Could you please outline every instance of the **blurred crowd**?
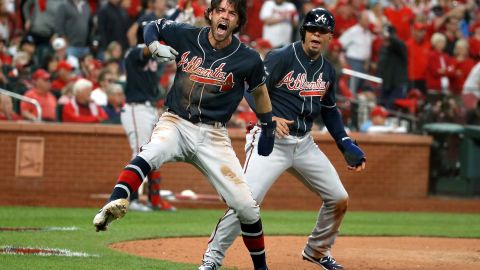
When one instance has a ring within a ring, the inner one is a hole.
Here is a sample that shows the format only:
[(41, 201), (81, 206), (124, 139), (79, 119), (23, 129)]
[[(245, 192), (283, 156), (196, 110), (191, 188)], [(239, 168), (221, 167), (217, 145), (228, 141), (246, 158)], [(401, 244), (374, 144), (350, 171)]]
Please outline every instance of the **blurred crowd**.
[[(277, 0), (247, 0), (248, 23), (239, 35), (240, 40), (255, 49), (263, 56), (271, 50), (299, 39), (299, 27), (306, 12), (316, 7), (328, 8), (334, 15), (336, 22), (334, 37), (324, 55), (335, 65), (337, 73), (336, 93), (345, 123), (350, 129), (366, 132), (416, 132), (423, 123), (449, 122), (480, 125), (480, 1), (476, 0), (389, 0), (299, 0), (295, 1)], [(123, 90), (125, 82), (123, 56), (129, 48), (143, 42), (142, 27), (148, 21), (166, 17), (173, 20), (205, 26), (204, 12), (210, 0), (0, 0), (0, 88), (37, 100), (42, 108), (42, 121), (54, 121), (92, 123), (119, 123), (119, 113), (125, 101)], [(0, 120), (38, 121), (36, 107), (0, 94)], [(160, 89), (157, 106), (161, 109), (165, 95), (173, 79), (175, 63), (167, 63), (160, 70), (162, 77), (158, 84)], [(232, 127), (244, 127), (256, 117), (244, 101), (228, 125)], [(345, 68), (366, 75), (360, 77), (344, 73)], [(368, 76), (381, 78), (382, 84)], [(371, 124), (386, 128), (368, 128)], [(378, 121), (377, 117), (384, 117), (388, 121)]]

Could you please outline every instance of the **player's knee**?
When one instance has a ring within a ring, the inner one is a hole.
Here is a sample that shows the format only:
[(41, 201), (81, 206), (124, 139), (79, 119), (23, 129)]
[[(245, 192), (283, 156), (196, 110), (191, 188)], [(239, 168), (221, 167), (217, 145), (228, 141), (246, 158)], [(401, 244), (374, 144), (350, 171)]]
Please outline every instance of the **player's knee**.
[(347, 210), (348, 206), (348, 200), (349, 202), (348, 196), (336, 201), (334, 205), (335, 205), (335, 216), (336, 218), (340, 218), (344, 216)]
[(158, 169), (164, 162), (170, 158), (167, 155), (169, 152), (165, 144), (161, 144), (149, 143), (141, 147), (141, 151), (138, 156), (140, 156), (150, 163), (150, 164), (153, 169)]
[(247, 204), (243, 202), (232, 207), (235, 211), (241, 223), (250, 224), (255, 223), (260, 217), (260, 213), (259, 215), (260, 210), (258, 205)]

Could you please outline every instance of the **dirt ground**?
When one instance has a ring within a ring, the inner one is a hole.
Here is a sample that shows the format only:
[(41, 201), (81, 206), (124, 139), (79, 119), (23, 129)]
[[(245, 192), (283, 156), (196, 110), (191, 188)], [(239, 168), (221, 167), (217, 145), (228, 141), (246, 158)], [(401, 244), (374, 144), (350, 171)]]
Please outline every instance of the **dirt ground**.
[[(480, 239), (463, 239), (410, 237), (338, 237), (334, 249), (334, 258), (348, 269), (375, 270), (385, 269), (392, 270), (409, 270), (413, 269), (430, 270), (449, 270), (453, 269), (472, 270), (480, 270)], [(111, 248), (127, 253), (145, 257), (178, 262), (199, 264), (209, 238), (198, 237), (200, 238), (170, 238), (125, 242), (113, 244)], [(300, 255), (306, 241), (305, 237), (282, 236), (274, 237), (266, 237), (267, 257), (270, 270), (319, 270), (317, 266), (302, 260)], [(251, 262), (240, 238), (237, 239), (233, 246), (228, 250), (224, 266), (235, 267), (241, 270), (252, 270)]]

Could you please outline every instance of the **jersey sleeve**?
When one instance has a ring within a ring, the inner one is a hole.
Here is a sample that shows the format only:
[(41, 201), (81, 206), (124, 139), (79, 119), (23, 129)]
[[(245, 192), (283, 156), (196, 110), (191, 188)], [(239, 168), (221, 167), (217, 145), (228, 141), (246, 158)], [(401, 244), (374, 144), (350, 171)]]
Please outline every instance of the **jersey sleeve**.
[(266, 85), (270, 92), (271, 89), (275, 89), (275, 85), (281, 80), (283, 64), (282, 63), (282, 58), (280, 54), (278, 52), (274, 51), (270, 51), (266, 56), (264, 60), (265, 71), (267, 76), (266, 81)]
[(253, 59), (254, 63), (246, 79), (246, 81), (249, 87), (246, 91), (251, 93), (252, 92), (260, 86), (265, 83), (266, 77), (265, 69), (262, 61), (258, 53), (256, 53), (256, 57)]
[(180, 39), (184, 37), (187, 33), (185, 30), (190, 29), (195, 27), (184, 23), (178, 23), (170, 20), (164, 19), (160, 19), (155, 21), (150, 22), (145, 28), (144, 33), (144, 40), (147, 45), (156, 40), (165, 42), (168, 45), (174, 48), (178, 48), (179, 46)]

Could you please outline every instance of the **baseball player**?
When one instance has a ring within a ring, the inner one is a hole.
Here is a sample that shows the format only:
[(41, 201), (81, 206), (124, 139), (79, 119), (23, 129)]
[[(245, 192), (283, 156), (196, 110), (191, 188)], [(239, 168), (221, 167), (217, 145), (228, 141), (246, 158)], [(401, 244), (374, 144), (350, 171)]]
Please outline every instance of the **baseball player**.
[[(316, 8), (307, 13), (300, 29), (302, 40), (270, 52), (264, 61), (268, 76), (266, 83), (272, 103), (274, 119), (277, 123), (277, 137), (272, 154), (268, 158), (257, 155), (259, 127), (254, 127), (246, 136), (246, 160), (244, 166), (246, 178), (258, 203), (262, 202), (268, 190), (280, 175), (287, 170), (292, 173), (308, 188), (324, 200), (315, 226), (302, 253), (303, 259), (318, 265), (323, 269), (332, 270), (345, 269), (332, 258), (330, 251), (338, 232), (340, 224), (347, 208), (348, 195), (335, 169), (323, 152), (318, 148), (310, 134), (313, 120), (320, 115), (332, 136), (345, 156), (349, 169), (360, 171), (365, 168), (365, 155), (352, 139), (347, 136), (338, 110), (336, 106), (334, 89), (335, 79), (334, 67), (322, 56), (322, 52), (332, 38), (335, 22), (330, 12), (322, 8)], [(229, 210), (220, 221), (212, 234), (207, 250), (204, 255), (204, 260), (218, 268), (222, 263), (226, 251), (239, 233), (240, 228), (234, 211)]]
[[(128, 50), (125, 56), (125, 66), (127, 77), (125, 90), (126, 102), (121, 114), (121, 122), (127, 136), (132, 152), (132, 159), (139, 153), (140, 147), (148, 142), (154, 126), (158, 119), (157, 111), (154, 105), (158, 96), (158, 84), (161, 75), (158, 62), (150, 57), (145, 57), (143, 53), (145, 45), (141, 45)], [(148, 196), (151, 209), (138, 201), (138, 192), (132, 192), (130, 195), (130, 209), (140, 211), (160, 210), (175, 211), (175, 207), (167, 201), (161, 199), (160, 190), (161, 174), (159, 170), (153, 170), (147, 175), (148, 181)]]
[[(162, 19), (149, 23), (144, 30), (144, 38), (149, 50), (144, 50), (144, 57), (149, 51), (157, 61), (176, 60), (177, 70), (175, 78), (166, 100), (167, 112), (163, 113), (156, 125), (151, 136), (150, 142), (143, 146), (140, 153), (129, 163), (121, 173), (113, 190), (109, 201), (94, 218), (93, 223), (97, 230), (105, 230), (112, 221), (125, 215), (130, 194), (138, 189), (143, 177), (166, 162), (184, 161), (192, 164), (207, 176), (208, 180), (238, 217), (244, 242), (249, 251), (253, 261), (254, 269), (261, 270), (267, 269), (263, 233), (258, 204), (253, 198), (245, 179), (242, 167), (232, 147), (225, 124), (230, 118), (243, 97), (245, 85), (252, 94), (256, 105), (257, 116), (261, 123), (259, 134), (258, 155), (268, 156), (273, 149), (276, 125), (272, 118), (272, 108), (265, 83), (266, 77), (263, 64), (258, 53), (246, 46), (233, 36), (246, 22), (246, 0), (213, 0), (204, 14), (209, 26), (201, 28)], [(162, 45), (159, 41), (164, 41), (168, 45)], [(207, 266), (202, 269), (214, 269)]]

